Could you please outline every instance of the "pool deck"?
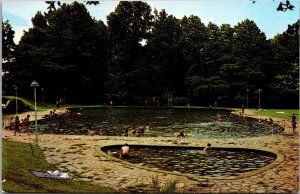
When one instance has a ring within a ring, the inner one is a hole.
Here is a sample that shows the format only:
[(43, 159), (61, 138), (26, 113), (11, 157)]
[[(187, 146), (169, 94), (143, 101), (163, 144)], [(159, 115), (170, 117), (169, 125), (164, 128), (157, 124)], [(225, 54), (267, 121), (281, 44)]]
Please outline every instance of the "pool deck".
[[(115, 188), (120, 192), (133, 191), (144, 191), (149, 192), (153, 191), (152, 178), (157, 177), (162, 188), (170, 182), (176, 180), (177, 191), (181, 192), (214, 193), (238, 192), (257, 193), (286, 193), (288, 192), (297, 193), (299, 189), (299, 138), (298, 134), (293, 134), (290, 121), (285, 123), (286, 131), (281, 135), (276, 134), (265, 136), (249, 138), (230, 138), (190, 139), (142, 137), (102, 136), (40, 134), (38, 137), (39, 141), (39, 145), (43, 152), (47, 161), (57, 165), (60, 170), (71, 173), (75, 179), (82, 180)], [(100, 152), (100, 147), (109, 145), (122, 144), (125, 143), (131, 144), (152, 145), (181, 146), (197, 146), (202, 147), (209, 143), (214, 147), (227, 147), (250, 148), (268, 150), (278, 153), (280, 157), (278, 163), (267, 166), (250, 174), (229, 179), (218, 179), (189, 175), (164, 172), (157, 169), (149, 169), (126, 163), (120, 161)], [(33, 143), (35, 142), (35, 134), (28, 135), (14, 136), (12, 131), (6, 130), (2, 130), (2, 138), (14, 141)], [(50, 112), (48, 111), (38, 113), (38, 118)], [(274, 122), (283, 120), (274, 118)], [(21, 118), (25, 117), (27, 113), (19, 117)], [(245, 113), (251, 115), (250, 111)], [(143, 184), (143, 188), (138, 186)], [(31, 118), (33, 120), (33, 114)]]

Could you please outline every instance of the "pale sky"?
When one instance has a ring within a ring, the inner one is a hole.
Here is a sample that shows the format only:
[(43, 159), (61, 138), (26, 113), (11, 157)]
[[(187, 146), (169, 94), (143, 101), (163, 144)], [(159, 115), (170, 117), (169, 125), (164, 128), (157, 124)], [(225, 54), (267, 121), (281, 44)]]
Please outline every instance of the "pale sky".
[[(281, 0), (257, 0), (254, 4), (249, 0), (175, 0), (160, 0), (150, 1), (147, 2), (151, 7), (153, 11), (155, 7), (159, 11), (164, 8), (168, 14), (171, 14), (180, 19), (184, 16), (197, 15), (206, 25), (209, 21), (220, 26), (222, 24), (229, 24), (233, 27), (243, 20), (247, 18), (254, 21), (262, 31), (266, 34), (267, 38), (271, 38), (287, 29), (287, 25), (295, 23), (299, 17), (299, 1), (291, 0), (290, 1), (295, 7), (294, 11), (279, 12), (275, 10)], [(32, 27), (31, 18), (35, 15), (37, 11), (46, 12), (48, 5), (44, 1), (36, 0), (2, 0), (2, 14), (3, 20), (9, 20), (15, 32), (15, 42), (18, 43), (23, 33), (23, 30), (27, 30)], [(113, 11), (120, 1), (110, 0), (102, 0), (97, 6), (91, 5), (86, 6), (92, 17), (93, 17), (97, 20), (103, 20), (106, 24), (106, 16)]]

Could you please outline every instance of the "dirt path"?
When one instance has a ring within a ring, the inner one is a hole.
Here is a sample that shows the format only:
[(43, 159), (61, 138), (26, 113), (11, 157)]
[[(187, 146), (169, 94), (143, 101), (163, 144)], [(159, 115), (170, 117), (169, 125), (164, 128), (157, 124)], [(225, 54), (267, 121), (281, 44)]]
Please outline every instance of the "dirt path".
[[(88, 181), (97, 184), (114, 187), (120, 191), (139, 191), (139, 185), (143, 185), (142, 191), (153, 191), (152, 177), (158, 177), (159, 185), (162, 187), (172, 180), (177, 180), (176, 184), (178, 191), (187, 192), (257, 192), (264, 193), (268, 192), (281, 193), (291, 192), (296, 193), (299, 189), (299, 177), (298, 173), (299, 161), (299, 137), (291, 133), (290, 125), (286, 125), (286, 134), (282, 135), (273, 135), (249, 138), (233, 138), (223, 139), (219, 138), (201, 139), (187, 139), (147, 137), (143, 138), (135, 137), (109, 136), (62, 135), (48, 134), (43, 134), (39, 135), (39, 145), (43, 152), (47, 161), (56, 165), (60, 170), (69, 172), (75, 179)], [(181, 145), (204, 146), (209, 142), (215, 147), (229, 147), (252, 148), (271, 150), (280, 153), (283, 157), (281, 163), (251, 176), (230, 180), (222, 179), (218, 180), (201, 177), (195, 177), (193, 178), (182, 175), (169, 174), (168, 172), (158, 172), (152, 169), (148, 170), (113, 160), (105, 155), (100, 153), (100, 147), (108, 145), (122, 144), (126, 143), (131, 144), (156, 145)], [(32, 135), (13, 136), (13, 131), (2, 130), (2, 137), (9, 140), (33, 143), (36, 136)], [(251, 112), (246, 112), (246, 114), (251, 114)], [(39, 117), (43, 116), (41, 112)]]

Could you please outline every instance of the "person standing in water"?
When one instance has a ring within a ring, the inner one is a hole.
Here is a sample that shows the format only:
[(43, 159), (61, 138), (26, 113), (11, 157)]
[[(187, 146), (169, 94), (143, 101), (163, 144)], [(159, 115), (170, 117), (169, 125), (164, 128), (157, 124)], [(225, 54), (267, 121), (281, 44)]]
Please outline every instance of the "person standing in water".
[(209, 154), (212, 150), (211, 145), (209, 142), (207, 145), (203, 150), (205, 154)]
[(121, 147), (120, 156), (122, 158), (128, 158), (129, 156), (129, 146), (126, 142), (125, 145)]

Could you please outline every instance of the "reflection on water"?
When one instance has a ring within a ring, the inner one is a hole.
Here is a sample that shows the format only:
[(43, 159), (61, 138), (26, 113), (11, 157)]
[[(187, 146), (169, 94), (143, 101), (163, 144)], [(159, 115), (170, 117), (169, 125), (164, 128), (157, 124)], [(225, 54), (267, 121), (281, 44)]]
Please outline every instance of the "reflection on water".
[[(175, 148), (161, 148), (139, 147), (130, 146), (130, 157), (127, 159), (121, 159), (132, 163), (151, 168), (155, 168), (168, 171), (175, 172), (188, 173), (203, 176), (210, 176), (214, 177), (227, 176), (235, 176), (258, 169), (272, 162), (276, 159), (275, 155), (270, 153), (251, 150), (239, 150), (231, 151), (219, 149), (217, 150), (213, 150), (209, 156), (205, 155), (202, 150)], [(111, 152), (117, 152), (121, 149), (116, 147), (111, 149), (107, 148)], [(119, 158), (117, 154), (115, 156)]]
[[(278, 125), (272, 125), (257, 122), (257, 120), (249, 118), (245, 121), (240, 119), (238, 116), (230, 114), (230, 111), (226, 110), (204, 109), (164, 109), (130, 108), (113, 108), (109, 109), (103, 108), (88, 108), (86, 109), (72, 109), (70, 115), (61, 115), (56, 118), (49, 118), (39, 121), (40, 130), (44, 133), (75, 134), (86, 134), (89, 127), (92, 127), (96, 134), (113, 136), (122, 134), (125, 129), (129, 129), (129, 136), (133, 136), (132, 131), (143, 123), (150, 123), (150, 130), (146, 130), (144, 136), (163, 137), (175, 137), (176, 132), (183, 130), (192, 138), (223, 137), (221, 138), (234, 137), (248, 137), (266, 135), (277, 132), (281, 130)], [(216, 122), (216, 114), (222, 115), (223, 119), (223, 122)]]

